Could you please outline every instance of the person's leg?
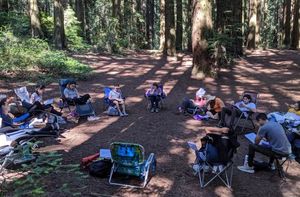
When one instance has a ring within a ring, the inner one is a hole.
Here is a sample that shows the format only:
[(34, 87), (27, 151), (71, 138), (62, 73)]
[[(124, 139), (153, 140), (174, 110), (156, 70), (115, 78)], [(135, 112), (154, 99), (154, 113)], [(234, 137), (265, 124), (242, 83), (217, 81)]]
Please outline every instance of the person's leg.
[(115, 105), (120, 115), (122, 115), (122, 113), (120, 109), (120, 106), (118, 101), (114, 100), (113, 102)]
[(250, 144), (249, 146), (248, 155), (248, 164), (251, 168), (253, 165), (254, 158), (255, 156), (255, 152), (258, 152), (266, 156), (270, 157), (270, 158), (274, 156), (275, 153), (272, 151), (271, 147), (263, 146), (254, 144)]
[(155, 96), (151, 95), (147, 98), (149, 98), (151, 105), (151, 111), (154, 107), (155, 103)]
[(122, 106), (122, 110), (124, 115), (127, 115), (126, 110), (125, 104), (124, 100), (118, 103), (120, 104), (118, 105)]

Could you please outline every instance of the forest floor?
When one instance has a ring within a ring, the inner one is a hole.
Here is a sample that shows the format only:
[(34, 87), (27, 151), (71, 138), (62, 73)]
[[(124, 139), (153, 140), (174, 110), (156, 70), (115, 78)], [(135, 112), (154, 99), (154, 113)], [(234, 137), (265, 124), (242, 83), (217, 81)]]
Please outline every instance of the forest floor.
[[(79, 182), (75, 182), (72, 174), (62, 177), (58, 175), (54, 176), (51, 181), (47, 182), (47, 190), (51, 196), (58, 196), (56, 192), (57, 185), (68, 182), (73, 188), (86, 186), (81, 192), (86, 196), (239, 196), (299, 196), (300, 186), (300, 167), (298, 163), (294, 162), (289, 165), (287, 176), (287, 181), (283, 182), (277, 175), (273, 176), (273, 172), (258, 172), (254, 174), (248, 174), (238, 171), (236, 166), (243, 164), (243, 158), (247, 151), (248, 143), (243, 137), (239, 137), (240, 147), (234, 161), (232, 190), (227, 189), (220, 181), (215, 181), (205, 189), (201, 189), (197, 177), (193, 176), (190, 165), (195, 159), (193, 152), (187, 148), (186, 141), (193, 141), (200, 145), (200, 139), (204, 134), (201, 126), (213, 123), (196, 121), (190, 117), (176, 114), (176, 108), (184, 97), (193, 98), (196, 91), (201, 87), (205, 88), (207, 93), (221, 97), (227, 102), (237, 99), (244, 90), (254, 90), (260, 93), (258, 108), (259, 112), (286, 111), (288, 105), (300, 99), (300, 52), (290, 51), (266, 50), (268, 51), (255, 51), (240, 59), (236, 59), (236, 64), (232, 69), (222, 70), (218, 79), (195, 80), (190, 77), (192, 62), (191, 54), (178, 54), (178, 58), (163, 58), (159, 55), (146, 52), (132, 53), (125, 56), (112, 56), (95, 54), (75, 55), (78, 59), (92, 66), (95, 74), (88, 80), (79, 82), (79, 93), (91, 93), (97, 114), (101, 116), (100, 121), (90, 122), (83, 122), (66, 132), (60, 140), (47, 142), (49, 145), (43, 148), (46, 152), (55, 150), (63, 153), (64, 163), (80, 163), (81, 158), (98, 152), (100, 148), (108, 148), (111, 143), (117, 141), (137, 143), (143, 145), (146, 151), (146, 155), (152, 152), (157, 156), (157, 172), (145, 189), (131, 189), (108, 185), (108, 179), (90, 177)], [(120, 83), (127, 99), (128, 110), (129, 116), (121, 118), (117, 117), (109, 117), (103, 114), (103, 87), (110, 86), (115, 83)], [(168, 96), (166, 100), (166, 108), (157, 114), (146, 111), (146, 104), (143, 94), (152, 82), (162, 82)], [(51, 84), (46, 94), (52, 97), (59, 96), (58, 84)], [(12, 83), (7, 86), (2, 84), (1, 91), (16, 85)]]

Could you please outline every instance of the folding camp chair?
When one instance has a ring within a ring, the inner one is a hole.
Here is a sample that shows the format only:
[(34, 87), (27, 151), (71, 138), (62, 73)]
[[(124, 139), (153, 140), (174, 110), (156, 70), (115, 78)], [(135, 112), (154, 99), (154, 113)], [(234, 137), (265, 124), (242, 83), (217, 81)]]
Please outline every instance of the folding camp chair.
[(28, 92), (26, 87), (24, 86), (25, 87), (15, 88), (14, 91), (15, 93), (19, 98), (22, 102), (26, 101), (24, 102), (30, 103), (30, 101), (29, 92)]
[[(289, 163), (293, 161), (294, 159), (295, 161), (295, 156), (292, 154), (285, 154), (277, 153), (274, 158), (275, 159), (275, 163), (276, 169), (280, 178), (283, 178), (284, 181), (286, 178), (285, 173), (283, 167), (283, 166), (286, 162), (290, 162)], [(287, 172), (288, 168), (288, 166), (286, 169)]]
[[(247, 129), (253, 130), (254, 128), (255, 130), (255, 126), (252, 117), (254, 114), (254, 112), (246, 112), (248, 115), (246, 118), (243, 113), (240, 115), (238, 119), (234, 125), (234, 130), (239, 126), (242, 128), (241, 131), (242, 134), (245, 128), (246, 128), (247, 122), (249, 122), (251, 123), (251, 127)], [(257, 106), (259, 95), (257, 92), (251, 91), (244, 91), (244, 94), (243, 92), (242, 96), (246, 95), (250, 95), (251, 97), (251, 102), (252, 102)]]
[[(188, 142), (189, 147), (194, 151), (196, 158), (194, 164), (194, 165), (198, 165), (203, 167), (204, 168), (199, 168), (196, 173), (198, 176), (201, 189), (202, 188), (206, 187), (207, 185), (217, 178), (218, 178), (229, 188), (231, 188), (232, 184), (233, 168), (233, 157), (235, 152), (236, 154), (236, 148), (231, 145), (227, 152), (228, 156), (228, 160), (225, 165), (224, 163), (208, 161), (207, 158), (203, 158), (200, 154), (198, 149), (196, 145), (190, 142)], [(224, 139), (222, 140), (228, 140), (229, 143), (230, 141), (229, 137), (225, 136), (216, 136), (215, 134), (215, 137), (219, 137)], [(205, 155), (207, 151), (208, 144), (206, 146)], [(211, 141), (210, 141), (206, 143), (212, 143)], [(217, 171), (214, 170), (217, 169)], [(221, 168), (219, 167), (222, 166)]]
[[(154, 153), (150, 154), (147, 160), (144, 160), (144, 147), (138, 144), (114, 142), (110, 146), (111, 153), (113, 165), (111, 169), (109, 180), (109, 184), (116, 185), (125, 186), (137, 188), (144, 188), (147, 184), (150, 171), (153, 173), (155, 172), (156, 164)], [(141, 185), (126, 183), (122, 183), (122, 181), (116, 181), (114, 177), (112, 177), (116, 174), (125, 175), (127, 176), (136, 177), (143, 181)]]
[(109, 99), (109, 94), (111, 90), (112, 89), (108, 87), (104, 87), (103, 92), (104, 92), (104, 96), (103, 105), (104, 110), (108, 109), (109, 106), (114, 106), (113, 102)]
[(70, 112), (71, 111), (70, 106), (70, 105), (75, 106), (75, 104), (74, 103), (70, 103), (65, 97), (64, 95), (64, 91), (68, 83), (76, 81), (74, 79), (70, 78), (67, 79), (60, 79), (59, 82), (59, 87), (60, 91), (61, 99), (59, 106), (59, 107), (61, 110), (61, 112), (64, 108), (68, 108)]
[[(160, 96), (161, 99), (160, 100), (158, 104), (158, 106), (160, 109), (164, 109), (166, 105), (165, 104), (165, 100), (167, 96), (165, 92), (164, 91), (163, 85), (161, 84), (159, 84), (158, 87), (159, 88), (161, 89), (162, 93)], [(146, 94), (146, 93), (145, 91), (144, 97), (145, 97), (147, 102), (147, 106), (146, 106), (149, 111), (151, 107), (151, 103), (149, 99)]]

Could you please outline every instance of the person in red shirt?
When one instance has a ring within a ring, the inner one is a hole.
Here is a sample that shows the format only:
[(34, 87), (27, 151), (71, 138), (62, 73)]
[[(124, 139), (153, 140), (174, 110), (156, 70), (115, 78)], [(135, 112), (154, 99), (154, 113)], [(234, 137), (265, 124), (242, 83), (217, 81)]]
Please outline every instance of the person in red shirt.
[(225, 105), (223, 101), (218, 97), (209, 95), (206, 95), (207, 105), (207, 110), (206, 115), (210, 116), (208, 117), (214, 119), (218, 119), (220, 118), (220, 114), (222, 110), (223, 107), (225, 107)]

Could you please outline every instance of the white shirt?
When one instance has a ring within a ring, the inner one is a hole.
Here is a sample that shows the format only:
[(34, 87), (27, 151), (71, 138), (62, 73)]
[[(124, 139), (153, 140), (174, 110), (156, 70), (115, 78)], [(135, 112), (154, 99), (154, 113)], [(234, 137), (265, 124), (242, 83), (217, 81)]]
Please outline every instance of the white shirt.
[(30, 103), (33, 104), (33, 103), (38, 101), (38, 102), (42, 103), (42, 99), (43, 101), (42, 96), (38, 95), (35, 91), (31, 96), (30, 99)]
[(122, 99), (121, 94), (121, 93), (114, 90), (111, 90), (109, 94), (109, 99), (112, 100), (118, 99)]

